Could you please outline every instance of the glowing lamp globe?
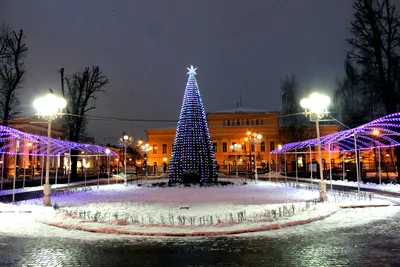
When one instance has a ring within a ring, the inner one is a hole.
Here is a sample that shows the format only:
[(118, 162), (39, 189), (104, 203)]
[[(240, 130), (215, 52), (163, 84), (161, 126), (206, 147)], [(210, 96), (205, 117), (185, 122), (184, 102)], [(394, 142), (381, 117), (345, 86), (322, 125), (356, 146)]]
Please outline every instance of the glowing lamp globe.
[(62, 109), (66, 107), (67, 103), (65, 99), (57, 96), (53, 94), (47, 94), (46, 96), (36, 99), (33, 103), (33, 105), (37, 111), (39, 116), (52, 116), (56, 115), (60, 113)]
[(309, 98), (302, 99), (300, 102), (300, 106), (303, 108), (307, 109), (311, 112), (314, 113), (321, 113), (326, 112), (327, 108), (327, 107), (330, 103), (330, 99), (326, 96), (318, 93), (312, 93), (309, 97)]

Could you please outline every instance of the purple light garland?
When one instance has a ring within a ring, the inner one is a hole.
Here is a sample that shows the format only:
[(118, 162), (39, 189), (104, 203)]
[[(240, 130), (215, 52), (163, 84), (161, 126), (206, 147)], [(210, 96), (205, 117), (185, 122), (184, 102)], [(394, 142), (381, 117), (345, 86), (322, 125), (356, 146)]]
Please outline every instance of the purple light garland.
[[(29, 151), (29, 155), (40, 156), (47, 155), (47, 136), (43, 136), (26, 133), (9, 127), (4, 126), (0, 126), (0, 142), (4, 144), (0, 149), (0, 153), (9, 154), (17, 154), (22, 155)], [(51, 138), (50, 141), (50, 156), (56, 156), (70, 151), (71, 150), (83, 150), (92, 153), (96, 153), (102, 155), (106, 155), (106, 148), (102, 146), (96, 145), (84, 144), (68, 141)], [(109, 155), (112, 156), (117, 156), (118, 154), (110, 150)], [(19, 140), (19, 146), (17, 145)], [(29, 143), (32, 146), (28, 146)]]
[[(395, 113), (380, 118), (355, 128), (330, 134), (320, 138), (322, 149), (327, 150), (332, 145), (335, 150), (343, 152), (350, 151), (354, 151), (355, 147), (354, 142), (354, 135), (356, 138), (356, 145), (358, 150), (366, 150), (374, 148), (386, 148), (400, 145), (400, 142), (395, 139), (400, 140), (400, 113)], [(270, 154), (277, 154), (289, 152), (295, 150), (299, 150), (317, 146), (317, 138), (315, 138), (299, 142), (295, 142), (282, 145), (281, 149), (276, 149), (270, 152)], [(379, 131), (379, 134), (373, 134), (374, 129), (375, 130)]]

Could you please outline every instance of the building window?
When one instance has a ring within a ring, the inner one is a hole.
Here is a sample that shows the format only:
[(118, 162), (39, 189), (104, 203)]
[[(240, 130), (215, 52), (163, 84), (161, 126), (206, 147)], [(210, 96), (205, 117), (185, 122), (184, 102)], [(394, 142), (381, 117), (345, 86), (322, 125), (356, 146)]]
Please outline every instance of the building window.
[(226, 123), (224, 119), (222, 122), (222, 126), (226, 126)]
[(254, 125), (254, 121), (255, 120), (251, 119), (251, 125)]
[(260, 120), (256, 119), (256, 125), (259, 125), (259, 121)]
[(214, 152), (218, 152), (218, 150), (217, 143), (213, 143), (213, 146)]
[(266, 142), (262, 141), (260, 146), (260, 150), (261, 152), (265, 152), (265, 143)]
[(162, 147), (162, 153), (165, 154), (167, 153), (167, 144), (163, 144)]
[(222, 144), (222, 149), (223, 151), (221, 152), (227, 152), (227, 144), (228, 143), (224, 142)]
[(276, 150), (275, 149), (275, 145), (273, 141), (271, 141), (270, 144), (270, 151)]
[(232, 122), (232, 126), (235, 126), (235, 120), (233, 118)]
[(230, 120), (227, 120), (227, 126), (230, 126)]
[(236, 122), (237, 126), (240, 126), (240, 119), (237, 119), (237, 124)]
[(158, 151), (156, 150), (158, 150), (157, 145), (158, 144), (154, 144), (153, 147), (153, 151), (152, 149), (153, 153), (153, 154), (157, 154)]
[(243, 118), (241, 121), (241, 125), (245, 125), (245, 122)]
[(249, 125), (249, 119), (246, 120), (246, 125)]
[(264, 125), (264, 120), (262, 119), (260, 119), (260, 125)]

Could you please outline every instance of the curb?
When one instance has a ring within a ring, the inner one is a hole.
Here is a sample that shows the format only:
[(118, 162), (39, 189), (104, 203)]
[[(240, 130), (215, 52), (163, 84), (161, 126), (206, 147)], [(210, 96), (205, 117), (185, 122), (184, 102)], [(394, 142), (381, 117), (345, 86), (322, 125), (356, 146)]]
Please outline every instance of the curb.
[(339, 210), (337, 210), (329, 214), (312, 218), (305, 220), (301, 220), (293, 222), (282, 223), (282, 224), (277, 223), (254, 228), (222, 231), (208, 232), (204, 231), (194, 232), (184, 232), (180, 233), (168, 232), (138, 232), (119, 230), (111, 228), (102, 228), (96, 229), (88, 228), (80, 226), (75, 226), (67, 224), (50, 222), (48, 221), (39, 221), (42, 223), (47, 225), (66, 229), (71, 230), (77, 230), (95, 233), (112, 234), (122, 235), (141, 236), (157, 236), (180, 237), (210, 236), (222, 236), (249, 233), (259, 232), (279, 229), (289, 227), (307, 224), (315, 221), (322, 220), (336, 213)]

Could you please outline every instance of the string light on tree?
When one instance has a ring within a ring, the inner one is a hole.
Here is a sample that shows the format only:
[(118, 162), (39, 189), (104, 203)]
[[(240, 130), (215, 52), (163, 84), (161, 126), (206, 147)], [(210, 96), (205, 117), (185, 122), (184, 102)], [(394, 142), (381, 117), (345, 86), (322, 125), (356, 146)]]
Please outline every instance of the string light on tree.
[(217, 180), (217, 173), (216, 162), (206, 117), (200, 93), (195, 76), (197, 68), (190, 66), (187, 73), (189, 76), (186, 87), (182, 104), (180, 116), (174, 141), (172, 154), (168, 171), (170, 182), (182, 182), (182, 175), (189, 173), (193, 173), (198, 176), (200, 182), (211, 182)]

